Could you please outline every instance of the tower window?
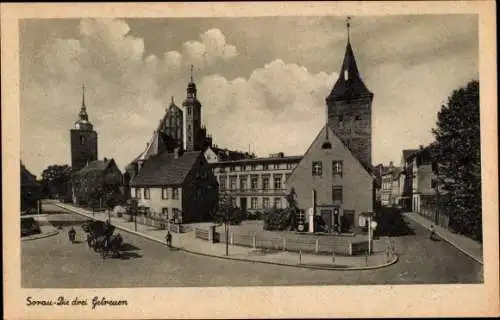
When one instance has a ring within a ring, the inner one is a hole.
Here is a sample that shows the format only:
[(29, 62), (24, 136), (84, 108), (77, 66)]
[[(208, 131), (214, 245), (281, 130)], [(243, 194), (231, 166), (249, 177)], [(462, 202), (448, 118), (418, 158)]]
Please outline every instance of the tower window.
[(191, 107), (188, 107), (187, 109), (188, 115), (191, 115)]
[(343, 117), (341, 114), (338, 118), (339, 123), (340, 122), (343, 122)]
[(344, 73), (344, 79), (347, 80), (348, 80), (349, 77), (348, 70), (345, 70)]
[(80, 136), (80, 144), (82, 145), (86, 143), (86, 140), (84, 136)]
[(355, 121), (360, 121), (361, 119), (362, 118), (358, 115), (355, 116)]

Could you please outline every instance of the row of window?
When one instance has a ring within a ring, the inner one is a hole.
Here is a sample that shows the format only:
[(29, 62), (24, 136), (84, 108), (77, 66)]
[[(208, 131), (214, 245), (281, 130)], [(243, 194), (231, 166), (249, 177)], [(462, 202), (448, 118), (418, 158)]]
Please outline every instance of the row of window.
[[(334, 176), (338, 176), (342, 177), (343, 173), (343, 161), (341, 160), (335, 160), (333, 161), (332, 162), (332, 175)], [(315, 176), (322, 176), (323, 174), (323, 165), (322, 161), (313, 161), (312, 166), (312, 175)]]
[[(239, 190), (252, 190), (256, 191), (258, 188), (259, 179), (259, 175), (250, 175), (250, 182), (249, 180), (247, 175), (239, 175)], [(283, 189), (283, 183), (284, 183), (282, 174), (273, 174), (273, 186), (275, 190)], [(269, 175), (262, 175), (260, 180), (262, 185), (261, 190), (270, 190), (270, 182), (271, 180)], [(238, 188), (237, 184), (238, 176), (229, 176), (229, 190), (235, 190)], [(227, 176), (219, 176), (219, 186), (221, 190), (225, 190), (227, 187)], [(285, 181), (289, 179), (290, 174), (285, 174)], [(251, 185), (248, 185), (249, 181)]]
[[(262, 202), (260, 202), (258, 197), (251, 197), (250, 200), (250, 209), (267, 209), (271, 208), (271, 198), (273, 201), (273, 207), (276, 208), (282, 208), (283, 199), (280, 197), (268, 198), (270, 197), (264, 197), (262, 198)], [(232, 197), (231, 200), (233, 206), (238, 206), (237, 199), (236, 197)], [(240, 199), (240, 204), (242, 200), (243, 199), (244, 202), (247, 198), (241, 198)]]
[[(162, 190), (162, 199), (179, 199), (179, 189), (174, 187), (173, 188), (163, 187)], [(144, 189), (139, 188), (135, 188), (135, 198), (138, 199), (144, 198), (145, 199), (150, 199), (150, 188), (142, 188)]]
[[(286, 163), (284, 167), (279, 164), (280, 163), (277, 163), (273, 164), (262, 164), (260, 170), (277, 170), (281, 169), (285, 170), (291, 170), (294, 168), (294, 164), (290, 163)], [(254, 171), (258, 170), (258, 165), (256, 164), (250, 164), (252, 165), (233, 166), (229, 166), (228, 169), (229, 172), (242, 171)], [(226, 172), (226, 168), (222, 167), (221, 166), (220, 171), (221, 172)]]

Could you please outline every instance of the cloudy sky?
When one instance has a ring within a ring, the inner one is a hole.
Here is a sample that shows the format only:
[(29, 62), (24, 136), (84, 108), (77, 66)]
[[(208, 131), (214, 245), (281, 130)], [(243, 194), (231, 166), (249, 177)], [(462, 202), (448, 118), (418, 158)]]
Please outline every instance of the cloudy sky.
[[(23, 20), (20, 24), (21, 97), (21, 159), (34, 174), (38, 175), (50, 164), (70, 164), (69, 132), (77, 118), (81, 102), (81, 85), (85, 82), (88, 113), (99, 136), (99, 158), (113, 157), (121, 169), (143, 150), (173, 96), (178, 105), (182, 104), (189, 75), (189, 65), (194, 64), (194, 75), (203, 112), (203, 121), (217, 145), (245, 151), (249, 149), (261, 156), (281, 151), (291, 155), (303, 154), (325, 121), (325, 98), (335, 82), (343, 57), (346, 41), (345, 17), (260, 17), (256, 18), (218, 18)], [(477, 17), (473, 15), (415, 15), (383, 17), (352, 17), (351, 41), (364, 82), (375, 95), (373, 105), (373, 163), (399, 161), (402, 149), (432, 142), (431, 128), (435, 126), (436, 113), (452, 90), (478, 77), (478, 32)]]

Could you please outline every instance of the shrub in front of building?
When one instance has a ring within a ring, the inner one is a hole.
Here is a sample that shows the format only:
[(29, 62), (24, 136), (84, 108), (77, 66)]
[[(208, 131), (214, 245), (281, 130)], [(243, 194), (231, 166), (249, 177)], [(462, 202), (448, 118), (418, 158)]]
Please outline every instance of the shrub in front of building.
[(281, 231), (289, 229), (290, 225), (291, 216), (290, 210), (284, 209), (272, 208), (264, 212), (263, 216), (264, 224), (264, 230), (273, 231)]

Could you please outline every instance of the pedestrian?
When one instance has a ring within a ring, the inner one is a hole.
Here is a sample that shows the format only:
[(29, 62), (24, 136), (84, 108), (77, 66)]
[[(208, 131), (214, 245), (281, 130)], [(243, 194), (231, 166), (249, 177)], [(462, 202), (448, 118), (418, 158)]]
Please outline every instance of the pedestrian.
[(430, 240), (434, 240), (434, 236), (435, 232), (434, 230), (434, 226), (431, 224), (429, 228), (429, 238)]
[(172, 240), (172, 236), (170, 232), (171, 231), (167, 231), (166, 238), (166, 242), (168, 247), (171, 247), (172, 243), (171, 244)]
[(71, 228), (68, 232), (68, 234), (70, 242), (74, 243), (76, 235), (76, 232), (72, 226)]
[(87, 233), (87, 238), (88, 248), (91, 249), (92, 245), (92, 235), (89, 233)]

